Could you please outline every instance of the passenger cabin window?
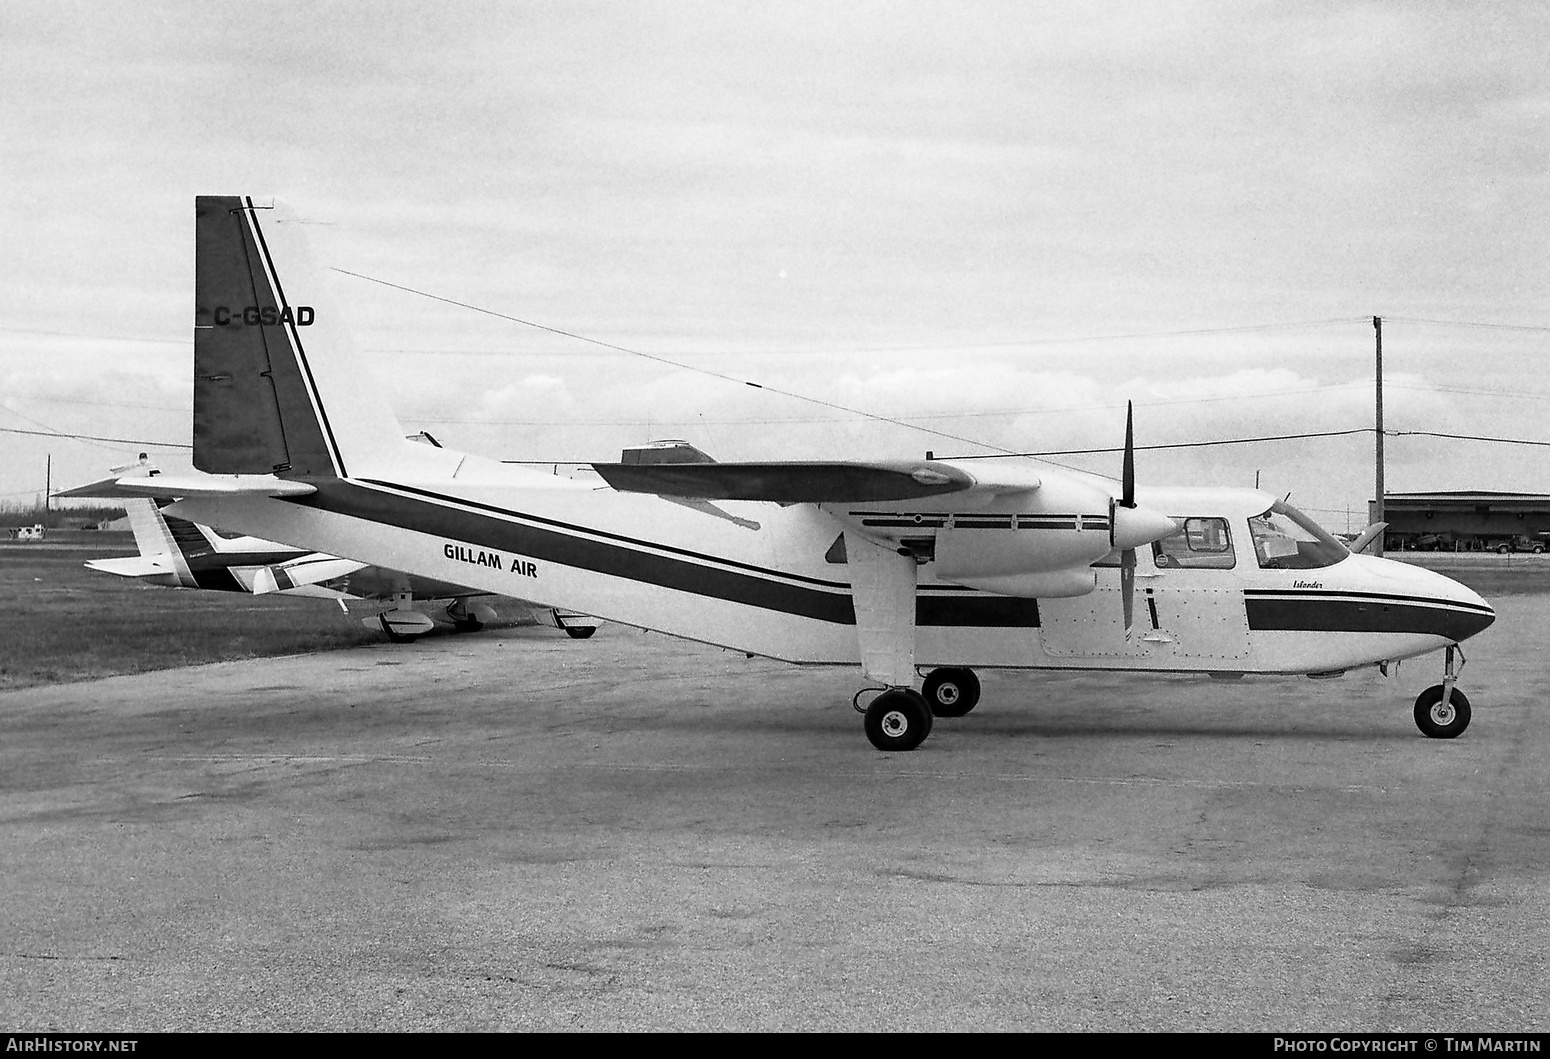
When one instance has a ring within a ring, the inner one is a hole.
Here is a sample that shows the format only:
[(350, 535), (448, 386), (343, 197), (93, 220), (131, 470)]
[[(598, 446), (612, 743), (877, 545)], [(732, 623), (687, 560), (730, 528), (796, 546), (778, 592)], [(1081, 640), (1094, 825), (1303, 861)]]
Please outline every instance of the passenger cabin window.
[(1189, 517), (1177, 520), (1181, 523), (1180, 531), (1153, 543), (1154, 562), (1158, 568), (1232, 569), (1235, 565), (1236, 559), (1227, 520), (1223, 518)]
[(1350, 554), (1346, 547), (1300, 511), (1278, 500), (1266, 512), (1249, 519), (1249, 527), (1254, 543), (1256, 558), (1260, 567), (1266, 569), (1316, 569), (1334, 565)]

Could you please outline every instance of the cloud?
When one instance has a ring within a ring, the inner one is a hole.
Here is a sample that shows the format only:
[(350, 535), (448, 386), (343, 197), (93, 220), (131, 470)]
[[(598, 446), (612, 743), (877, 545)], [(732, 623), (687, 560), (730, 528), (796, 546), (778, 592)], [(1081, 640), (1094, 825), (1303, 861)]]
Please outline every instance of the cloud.
[[(128, 6), (0, 4), (0, 123), (8, 150), (1, 197), (0, 326), (101, 336), (101, 342), (43, 346), (0, 330), (0, 372), (15, 394), (73, 400), (43, 417), (117, 436), (166, 426), (116, 404), (187, 397), (191, 198), (199, 193), (281, 194), (302, 212), (325, 261), (443, 298), (712, 370), (733, 382), (645, 361), (477, 311), (336, 274), (340, 300), (405, 419), (459, 419), (432, 431), (497, 455), (588, 458), (671, 431), (729, 456), (866, 457), (970, 445), (778, 395), (787, 390), (1011, 449), (1113, 445), (1132, 397), (1143, 437), (1166, 440), (1358, 427), (1370, 423), (1371, 313), (1387, 315), (1393, 424), (1537, 437), (1538, 334), (1409, 321), (1550, 322), (1550, 176), (1543, 164), (1545, 18), (1470, 8), (1206, 3), (1147, 9), (1052, 3), (958, 5), (274, 4), (256, 37), (244, 5), (173, 3)], [(1259, 468), (1306, 492), (1362, 500), (1371, 478), (1360, 438), (1147, 455), (1150, 472), (1180, 480), (1250, 482)], [(1540, 463), (1501, 451), (1395, 439), (1391, 485), (1549, 488)], [(21, 449), (0, 474), (0, 494), (28, 474), (39, 452)], [(1239, 333), (1218, 329), (1299, 321), (1337, 322)]]

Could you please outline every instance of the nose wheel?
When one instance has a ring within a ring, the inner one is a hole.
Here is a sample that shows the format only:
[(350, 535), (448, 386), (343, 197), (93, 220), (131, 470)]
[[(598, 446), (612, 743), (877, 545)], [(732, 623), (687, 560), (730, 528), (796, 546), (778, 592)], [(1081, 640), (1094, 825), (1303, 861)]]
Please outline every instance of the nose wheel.
[[(1417, 698), (1414, 707), (1415, 723), (1422, 733), (1431, 738), (1455, 738), (1464, 732), (1471, 720), (1471, 707), (1467, 696), (1454, 686), (1465, 661), (1457, 645), (1446, 647), (1444, 682), (1425, 689)], [(1455, 652), (1459, 657), (1460, 663), (1456, 671), (1454, 665)]]
[(1455, 688), (1451, 690), (1451, 695), (1445, 695), (1444, 685), (1439, 684), (1428, 688), (1419, 695), (1415, 703), (1414, 712), (1415, 722), (1422, 733), (1431, 738), (1455, 738), (1467, 728), (1471, 718), (1470, 702), (1463, 692)]

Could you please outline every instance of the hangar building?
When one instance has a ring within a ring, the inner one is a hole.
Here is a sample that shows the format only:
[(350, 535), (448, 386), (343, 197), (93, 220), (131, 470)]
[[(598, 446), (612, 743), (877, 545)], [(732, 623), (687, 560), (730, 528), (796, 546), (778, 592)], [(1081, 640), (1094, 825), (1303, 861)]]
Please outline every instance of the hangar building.
[[(1385, 519), (1389, 524), (1385, 536), (1385, 550), (1514, 551), (1541, 552), (1550, 547), (1550, 495), (1463, 490), (1465, 491), (1385, 494)], [(1375, 503), (1370, 502), (1370, 521), (1376, 520)]]

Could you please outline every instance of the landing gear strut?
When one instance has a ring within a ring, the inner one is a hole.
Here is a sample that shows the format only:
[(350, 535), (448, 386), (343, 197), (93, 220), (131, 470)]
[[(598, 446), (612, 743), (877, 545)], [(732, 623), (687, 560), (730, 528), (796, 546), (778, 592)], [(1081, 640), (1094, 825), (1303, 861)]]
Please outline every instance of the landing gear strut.
[[(1466, 660), (1456, 644), (1446, 648), (1444, 681), (1423, 691), (1416, 700), (1414, 708), (1414, 720), (1421, 732), (1430, 738), (1455, 738), (1464, 732), (1471, 720), (1471, 709), (1468, 697), (1454, 686)], [(1454, 656), (1457, 651), (1460, 663), (1457, 672), (1454, 667)]]

